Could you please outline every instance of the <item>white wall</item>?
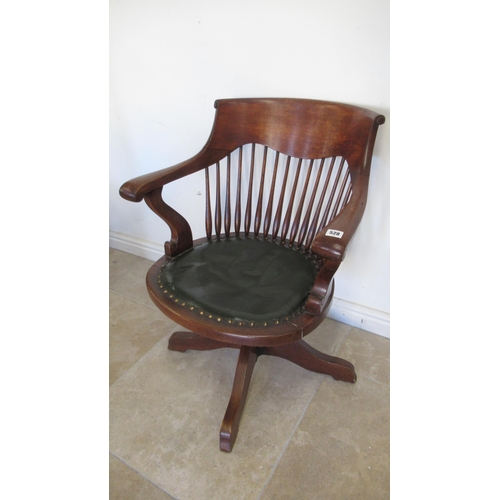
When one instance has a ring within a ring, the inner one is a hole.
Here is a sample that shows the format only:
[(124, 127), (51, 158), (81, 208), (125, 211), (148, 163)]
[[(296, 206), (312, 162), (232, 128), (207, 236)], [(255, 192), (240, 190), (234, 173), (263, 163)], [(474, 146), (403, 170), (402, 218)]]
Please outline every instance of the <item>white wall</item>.
[[(110, 0), (110, 246), (154, 259), (158, 258), (163, 244), (170, 234), (165, 224), (142, 203), (136, 204), (121, 199), (118, 194), (120, 185), (132, 177), (172, 165), (197, 153), (208, 137), (214, 118), (213, 102), (219, 98), (244, 97), (294, 97), (333, 100), (367, 107), (386, 115), (386, 123), (380, 129), (374, 153), (369, 199), (364, 218), (350, 246), (345, 260), (337, 274), (335, 299), (330, 316), (379, 334), (389, 336), (389, 0), (176, 0)], [(165, 191), (171, 205), (186, 215), (203, 209), (198, 190), (202, 190), (202, 181), (199, 177), (199, 185), (184, 184), (185, 192), (169, 188)], [(193, 229), (202, 235), (202, 226)]]

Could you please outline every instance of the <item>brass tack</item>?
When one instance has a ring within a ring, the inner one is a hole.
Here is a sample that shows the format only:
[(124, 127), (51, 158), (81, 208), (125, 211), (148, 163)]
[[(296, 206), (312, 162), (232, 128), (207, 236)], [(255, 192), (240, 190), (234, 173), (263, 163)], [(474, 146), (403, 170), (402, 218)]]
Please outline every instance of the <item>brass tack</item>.
[(228, 320), (228, 323), (231, 324), (234, 322), (232, 320)]
[(203, 315), (205, 313), (202, 311), (200, 311), (200, 315)]
[(244, 323), (240, 321), (239, 323), (239, 327), (240, 326)]
[(266, 322), (264, 322), (264, 326), (268, 326), (268, 323)]
[(176, 303), (179, 302), (179, 299), (175, 299), (174, 303), (175, 301)]
[(184, 302), (182, 302), (181, 305), (184, 306), (187, 304)]
[(253, 321), (252, 323), (251, 321), (250, 326), (253, 327), (255, 323)]
[(211, 319), (213, 316), (211, 313), (208, 317)]
[(221, 320), (221, 318), (217, 318), (217, 321), (220, 322)]
[(194, 307), (192, 306), (191, 305), (190, 310), (194, 310)]

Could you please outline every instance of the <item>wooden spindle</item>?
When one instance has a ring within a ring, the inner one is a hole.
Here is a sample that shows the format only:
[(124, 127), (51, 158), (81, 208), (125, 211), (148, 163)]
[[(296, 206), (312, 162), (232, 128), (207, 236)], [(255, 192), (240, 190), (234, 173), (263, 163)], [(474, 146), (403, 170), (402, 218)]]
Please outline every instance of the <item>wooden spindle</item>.
[(281, 224), (281, 218), (284, 200), (289, 169), (291, 158), (289, 155), (287, 159), (280, 196), (275, 216), (273, 226), (273, 231), (272, 236), (273, 240), (276, 240)]
[(225, 213), (224, 224), (225, 222), (225, 235), (228, 239), (230, 235), (231, 221), (231, 209), (230, 194), (231, 190), (230, 179), (230, 172), (231, 166), (230, 157), (231, 157), (230, 153), (227, 157), (227, 166), (226, 189)]
[[(325, 159), (323, 158), (320, 163), (316, 177), (316, 178), (309, 202), (299, 233), (297, 244), (300, 247), (303, 243), (308, 229), (313, 207), (316, 200), (316, 195), (320, 180), (323, 170)], [(312, 160), (310, 168), (312, 171)]]
[[(239, 147), (234, 215), (234, 233), (239, 237), (242, 232), (248, 237), (252, 228), (254, 236), (258, 236), (260, 228), (265, 239), (271, 236), (276, 241), (281, 230), (281, 238), (283, 242), (288, 238), (289, 244), (309, 250), (315, 237), (348, 203), (352, 192), (350, 174), (344, 158), (331, 157), (328, 169), (326, 173), (326, 159), (322, 159), (315, 176), (312, 192), (308, 195), (309, 184), (313, 173), (315, 160), (309, 160), (308, 168), (297, 205), (295, 199), (298, 195), (303, 159), (298, 159), (292, 188), (285, 215), (282, 221), (292, 157), (288, 155), (282, 178), (282, 183), (271, 232), (276, 187), (278, 176), (280, 153), (276, 150), (272, 177), (270, 185), (266, 187), (266, 175), (268, 147), (264, 145), (256, 210), (252, 212), (256, 144), (252, 144), (251, 151), (248, 193), (244, 217), (242, 211), (242, 195), (244, 146)], [(213, 231), (217, 239), (221, 238), (223, 231), (226, 238), (230, 237), (233, 222), (231, 203), (231, 154), (226, 158), (227, 167), (224, 220), (222, 222), (222, 198), (220, 162), (215, 163), (215, 205), (211, 205), (210, 167), (205, 168), (206, 199), (205, 208), (205, 226), (207, 239), (211, 240)], [(264, 213), (264, 200), (268, 202)]]
[(245, 216), (245, 228), (244, 226), (245, 235), (248, 236), (250, 231), (252, 206), (252, 192), (253, 180), (254, 168), (255, 148), (255, 144), (252, 144), (251, 164), (250, 169), (250, 174), (248, 194), (246, 211)]
[(271, 223), (274, 194), (276, 180), (278, 167), (279, 157), (279, 153), (280, 152), (276, 151), (274, 167), (273, 175), (271, 184), (270, 191), (266, 213), (264, 223), (264, 229), (263, 233), (264, 235), (264, 239), (268, 237), (270, 225)]
[(337, 196), (335, 202), (329, 221), (333, 220), (333, 219), (339, 212), (340, 201), (341, 201), (346, 185), (349, 178), (349, 171), (350, 170), (346, 169), (343, 176), (342, 181), (342, 183)]
[(235, 234), (238, 238), (240, 235), (241, 213), (241, 189), (242, 167), (242, 158), (243, 148), (244, 147), (240, 146), (239, 151), (238, 173), (237, 186), (236, 198), (235, 213)]
[(216, 192), (215, 215), (215, 228), (216, 238), (220, 240), (221, 226), (221, 204), (220, 181), (220, 165), (218, 161), (216, 164)]
[[(293, 186), (286, 214), (283, 223), (282, 227), (281, 238), (282, 242), (285, 242), (288, 231), (290, 224), (293, 207), (296, 191), (300, 174), (300, 171), (302, 163), (302, 159), (299, 159)], [(292, 243), (292, 241), (289, 242)]]
[(342, 158), (341, 159), (336, 175), (333, 185), (330, 191), (330, 195), (320, 224), (318, 230), (321, 231), (331, 219), (328, 216), (334, 198), (336, 193), (340, 177), (343, 167), (345, 160), (346, 159)]
[(290, 244), (293, 244), (295, 242), (295, 238), (297, 234), (301, 219), (302, 213), (309, 182), (312, 170), (312, 165), (313, 167), (314, 160), (310, 160), (309, 167), (308, 169), (305, 183), (303, 187), (301, 197), (299, 201), (299, 204), (296, 211), (295, 216), (290, 235)]
[(261, 225), (263, 206), (263, 197), (265, 178), (266, 167), (267, 159), (267, 154), (268, 148), (266, 145), (264, 148), (263, 160), (262, 165), (260, 185), (254, 223), (254, 235), (257, 236), (259, 235), (260, 225)]
[(212, 215), (211, 210), (210, 191), (209, 168), (205, 168), (206, 199), (205, 220), (206, 232), (207, 240), (211, 240), (212, 230)]
[(352, 184), (350, 181), (347, 188), (347, 192), (343, 200), (341, 205), (340, 210), (343, 210), (345, 206), (348, 202), (350, 198), (352, 191)]
[(311, 247), (312, 242), (318, 231), (318, 223), (324, 201), (325, 196), (329, 185), (332, 172), (336, 157), (333, 157), (330, 162), (329, 168), (326, 176), (321, 194), (315, 212), (309, 231), (306, 241), (305, 245), (306, 251)]

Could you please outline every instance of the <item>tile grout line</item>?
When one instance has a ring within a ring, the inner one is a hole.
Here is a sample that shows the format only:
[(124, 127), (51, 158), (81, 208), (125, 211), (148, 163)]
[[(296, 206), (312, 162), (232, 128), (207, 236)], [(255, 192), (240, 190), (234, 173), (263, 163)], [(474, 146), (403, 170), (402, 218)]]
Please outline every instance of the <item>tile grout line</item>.
[[(260, 500), (273, 476), (274, 476), (275, 471), (281, 461), (282, 458), (289, 446), (291, 441), (304, 417), (313, 399), (321, 386), (329, 376), (323, 375), (311, 397), (306, 405), (291, 434), (279, 456), (274, 466), (268, 476), (257, 499)], [(343, 336), (342, 340), (338, 344), (331, 355), (336, 355), (342, 345), (350, 332), (350, 328)]]
[(320, 387), (326, 378), (326, 375), (322, 375), (322, 379), (319, 380), (316, 388), (306, 405), (302, 413), (289, 437), (282, 450), (276, 462), (268, 476), (257, 499), (260, 500), (273, 476), (274, 476), (275, 471), (281, 461), (282, 458), (295, 434), (307, 411), (314, 397), (317, 393)]
[(128, 468), (133, 471), (150, 484), (162, 491), (169, 496), (174, 500), (179, 500), (174, 497), (168, 492), (155, 483), (150, 479), (124, 461), (123, 459), (118, 456), (110, 450), (109, 453), (115, 458)]
[[(173, 329), (168, 330), (162, 338), (156, 343), (140, 358), (131, 366), (123, 373), (120, 376), (117, 380), (110, 385), (108, 390), (110, 390), (114, 385), (117, 382), (127, 373), (140, 361), (161, 341), (165, 338), (165, 335), (171, 335), (174, 331), (180, 325), (176, 324), (171, 328)], [(158, 311), (158, 309), (152, 303), (150, 304), (143, 302), (131, 296), (110, 288), (108, 293), (114, 293), (119, 296), (135, 303), (136, 304), (150, 308), (151, 310)]]
[(336, 346), (332, 355), (335, 356), (337, 355), (341, 347), (344, 343), (350, 332), (352, 328), (352, 327), (345, 332), (341, 341)]
[(151, 302), (152, 303), (143, 302), (133, 297), (122, 292), (121, 292), (111, 289), (108, 291), (114, 293), (123, 298), (125, 298), (137, 304), (142, 305), (154, 310), (158, 310), (155, 305)]
[[(388, 384), (379, 381), (370, 376), (366, 376), (360, 375), (357, 374), (357, 379), (361, 378), (372, 381), (373, 382), (379, 385), (390, 389), (390, 383)], [(344, 335), (343, 339), (339, 343), (337, 346), (334, 351), (334, 355), (336, 355), (347, 338), (352, 329), (357, 327), (351, 327)]]
[(164, 340), (166, 336), (173, 335), (174, 331), (180, 326), (176, 324), (172, 329), (167, 331), (164, 336), (160, 339), (149, 349), (134, 363), (124, 372), (120, 375), (120, 377), (116, 380), (109, 386), (108, 391), (110, 391), (113, 386), (124, 376), (141, 361), (146, 356), (150, 353), (152, 349), (156, 347), (158, 344)]
[(390, 384), (385, 383), (377, 380), (369, 376), (363, 376), (365, 377), (359, 376), (361, 377), (372, 382), (376, 383), (376, 384), (386, 388), (390, 389)]

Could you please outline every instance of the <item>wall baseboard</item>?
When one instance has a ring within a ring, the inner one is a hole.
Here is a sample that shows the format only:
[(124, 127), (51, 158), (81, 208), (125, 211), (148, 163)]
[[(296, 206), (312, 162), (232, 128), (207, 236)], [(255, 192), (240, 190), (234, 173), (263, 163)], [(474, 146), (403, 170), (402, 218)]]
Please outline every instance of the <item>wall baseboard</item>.
[[(389, 313), (374, 309), (338, 298), (334, 297), (331, 306), (328, 317), (335, 320), (387, 338), (390, 338), (390, 317)], [(119, 250), (154, 261), (158, 260), (164, 253), (163, 245), (137, 238), (110, 230), (109, 247)]]
[(390, 339), (390, 314), (385, 312), (367, 307), (360, 304), (354, 303), (338, 298), (334, 297), (329, 312), (327, 316), (332, 319), (339, 321), (366, 331), (380, 335)]
[(124, 234), (118, 232), (110, 231), (109, 242), (109, 247), (119, 250), (154, 261), (157, 261), (164, 253), (164, 249), (163, 245)]

